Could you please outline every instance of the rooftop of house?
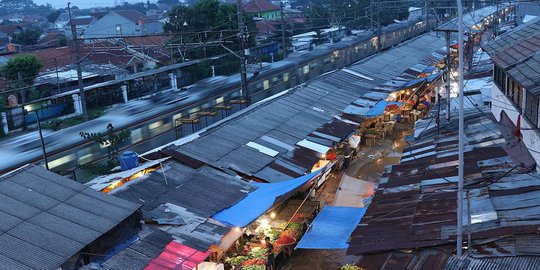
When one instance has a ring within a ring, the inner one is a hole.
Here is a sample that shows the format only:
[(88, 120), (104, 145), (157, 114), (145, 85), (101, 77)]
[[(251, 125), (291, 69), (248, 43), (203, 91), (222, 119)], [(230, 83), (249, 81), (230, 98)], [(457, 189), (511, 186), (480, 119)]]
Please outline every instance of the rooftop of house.
[(136, 10), (130, 9), (132, 10), (119, 10), (111, 11), (111, 13), (115, 13), (133, 22), (138, 24), (141, 20), (145, 23), (156, 23), (157, 21), (140, 12)]
[(273, 4), (268, 1), (264, 0), (253, 0), (243, 5), (245, 6), (244, 7), (244, 11), (249, 13), (264, 12), (280, 10), (280, 7)]

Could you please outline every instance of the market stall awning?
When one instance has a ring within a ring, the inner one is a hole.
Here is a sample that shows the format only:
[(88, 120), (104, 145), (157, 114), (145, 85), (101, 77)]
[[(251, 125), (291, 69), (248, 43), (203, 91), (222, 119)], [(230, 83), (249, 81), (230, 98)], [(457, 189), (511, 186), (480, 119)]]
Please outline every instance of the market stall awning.
[(190, 270), (195, 268), (198, 264), (202, 262), (210, 255), (211, 251), (202, 252), (182, 244), (178, 243), (172, 240), (165, 248), (165, 249), (158, 257), (153, 259), (145, 268), (145, 270), (162, 270), (175, 269)]
[(236, 204), (215, 214), (212, 218), (221, 222), (232, 226), (243, 227), (248, 225), (271, 208), (278, 198), (301, 187), (319, 174), (320, 170), (291, 180), (275, 183), (253, 183), (257, 188), (256, 190), (248, 194), (248, 196)]
[(386, 108), (391, 105), (396, 105), (400, 106), (403, 104), (400, 102), (391, 102), (382, 100), (375, 104), (370, 110), (367, 115), (367, 117), (375, 117), (383, 114)]
[(438, 79), (443, 73), (441, 70), (440, 72), (438, 72), (434, 74), (430, 75), (426, 77), (427, 82), (431, 83), (432, 82)]
[(414, 87), (422, 83), (427, 79), (423, 78), (416, 78), (418, 79), (414, 79), (410, 81), (405, 84), (404, 84), (402, 88), (409, 88)]
[(366, 208), (333, 206), (325, 206), (322, 210), (316, 217), (307, 233), (301, 239), (296, 248), (307, 249), (344, 249), (349, 247), (347, 242), (351, 234), (358, 224), (366, 211)]

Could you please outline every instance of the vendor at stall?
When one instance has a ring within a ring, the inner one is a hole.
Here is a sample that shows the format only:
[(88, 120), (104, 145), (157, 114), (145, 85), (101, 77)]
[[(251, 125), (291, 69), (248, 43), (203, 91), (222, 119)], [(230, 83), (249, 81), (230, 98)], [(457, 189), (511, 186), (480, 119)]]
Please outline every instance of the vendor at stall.
[(265, 238), (266, 248), (267, 250), (265, 254), (267, 257), (266, 269), (269, 270), (273, 270), (274, 268), (274, 247), (271, 242), (269, 237), (267, 237)]

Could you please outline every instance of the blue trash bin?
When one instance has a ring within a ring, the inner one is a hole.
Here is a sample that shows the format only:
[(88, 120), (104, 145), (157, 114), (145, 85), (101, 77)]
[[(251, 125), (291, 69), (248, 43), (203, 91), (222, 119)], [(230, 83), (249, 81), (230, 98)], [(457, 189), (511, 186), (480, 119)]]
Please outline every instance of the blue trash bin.
[(138, 160), (138, 154), (132, 151), (124, 151), (119, 157), (120, 164), (122, 172), (123, 171), (128, 170), (136, 167), (139, 165)]

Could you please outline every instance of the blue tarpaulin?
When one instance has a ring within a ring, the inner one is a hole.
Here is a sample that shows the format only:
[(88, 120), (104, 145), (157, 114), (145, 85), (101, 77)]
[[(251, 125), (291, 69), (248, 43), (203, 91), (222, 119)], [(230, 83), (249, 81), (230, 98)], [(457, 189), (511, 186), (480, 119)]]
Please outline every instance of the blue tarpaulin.
[(315, 177), (321, 170), (290, 180), (288, 180), (276, 183), (251, 183), (257, 187), (256, 190), (248, 194), (248, 196), (236, 204), (213, 215), (212, 218), (226, 224), (233, 226), (244, 227), (248, 225), (271, 208), (276, 201), (276, 199), (286, 194), (299, 188)]
[(391, 102), (382, 100), (382, 101), (377, 102), (369, 111), (367, 114), (367, 117), (371, 118), (372, 117), (378, 116), (384, 113), (386, 107), (394, 104), (400, 106), (403, 104), (400, 102)]
[(345, 249), (349, 246), (347, 242), (350, 236), (362, 218), (366, 211), (366, 208), (334, 206), (325, 206), (322, 210), (316, 217), (307, 233), (303, 237), (298, 244), (296, 248), (307, 249)]
[(441, 71), (426, 77), (427, 81), (430, 83), (437, 79), (438, 77), (442, 75), (442, 71)]
[(432, 66), (429, 66), (423, 70), (423, 73), (428, 73), (432, 72), (436, 70), (436, 68)]
[(409, 88), (421, 83), (422, 83), (427, 79), (423, 78), (417, 78), (419, 79), (414, 79), (410, 81), (405, 84), (404, 84), (402, 88)]

